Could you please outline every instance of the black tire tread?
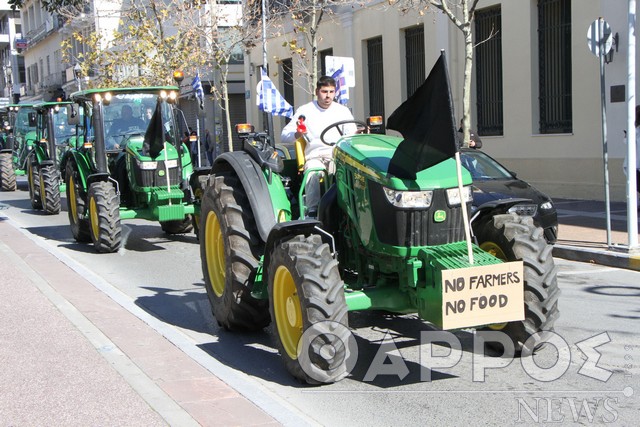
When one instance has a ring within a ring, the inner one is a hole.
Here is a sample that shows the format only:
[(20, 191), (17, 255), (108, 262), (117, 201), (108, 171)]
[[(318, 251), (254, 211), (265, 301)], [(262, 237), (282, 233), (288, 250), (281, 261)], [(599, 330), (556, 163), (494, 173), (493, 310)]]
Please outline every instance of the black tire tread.
[(510, 336), (514, 343), (516, 352), (530, 354), (542, 344), (541, 340), (530, 342), (526, 348), (525, 343), (531, 335), (545, 331), (552, 331), (555, 322), (559, 316), (558, 303), (560, 292), (557, 282), (557, 269), (552, 258), (552, 246), (547, 244), (542, 229), (534, 227), (531, 217), (519, 216), (515, 214), (503, 214), (494, 216), (492, 221), (485, 221), (480, 229), (475, 230), (480, 243), (491, 241), (499, 245), (509, 261), (522, 260), (524, 267), (524, 280), (525, 320), (517, 322), (510, 322), (503, 330)]
[(16, 191), (17, 189), (16, 176), (13, 164), (12, 153), (10, 152), (4, 152), (0, 154), (0, 188), (4, 191)]
[[(331, 254), (329, 246), (317, 235), (306, 236), (298, 235), (284, 242), (280, 242), (274, 250), (266, 274), (269, 288), (271, 317), (274, 321), (270, 331), (283, 359), (287, 371), (299, 381), (310, 384), (330, 383), (338, 381), (348, 374), (346, 363), (347, 355), (345, 345), (346, 339), (342, 337), (323, 335), (319, 343), (304, 343), (312, 349), (311, 360), (318, 368), (313, 378), (307, 374), (300, 364), (299, 360), (290, 358), (284, 348), (279, 335), (273, 305), (274, 283), (270, 273), (275, 272), (279, 266), (284, 265), (291, 273), (295, 282), (303, 316), (303, 332), (316, 323), (328, 321), (340, 323), (348, 329), (348, 310), (344, 293), (344, 284), (340, 276), (338, 264)], [(329, 344), (338, 350), (332, 361), (324, 359), (318, 347), (325, 344)]]
[[(86, 204), (86, 194), (83, 188), (81, 188), (79, 178), (79, 173), (76, 168), (74, 162), (70, 161), (66, 163), (65, 174), (66, 193), (68, 217), (73, 237), (77, 242), (84, 243), (91, 242), (91, 236), (89, 230), (89, 221), (85, 218)], [(73, 218), (70, 193), (72, 187), (71, 178), (73, 178), (73, 183), (76, 196), (76, 205), (77, 217)]]
[(53, 165), (40, 167), (40, 195), (42, 207), (47, 214), (58, 214), (61, 210), (61, 204), (59, 180), (59, 174)]
[(97, 211), (99, 233), (97, 236), (91, 231), (91, 237), (97, 251), (103, 253), (108, 253), (117, 251), (121, 245), (121, 226), (119, 208), (119, 199), (112, 184), (105, 181), (91, 183), (89, 189), (88, 196), (89, 200), (95, 200)]
[(227, 330), (250, 331), (262, 329), (270, 323), (268, 301), (255, 299), (251, 294), (251, 282), (259, 266), (259, 260), (264, 252), (264, 244), (259, 237), (252, 211), (245, 192), (238, 178), (230, 173), (212, 176), (212, 183), (204, 192), (200, 219), (201, 223), (201, 230), (205, 230), (208, 213), (212, 210), (217, 217), (224, 237), (226, 271), (224, 292), (219, 298), (213, 290), (207, 264), (205, 236), (202, 231), (200, 237), (201, 259), (207, 294), (211, 304), (213, 314), (219, 324)]

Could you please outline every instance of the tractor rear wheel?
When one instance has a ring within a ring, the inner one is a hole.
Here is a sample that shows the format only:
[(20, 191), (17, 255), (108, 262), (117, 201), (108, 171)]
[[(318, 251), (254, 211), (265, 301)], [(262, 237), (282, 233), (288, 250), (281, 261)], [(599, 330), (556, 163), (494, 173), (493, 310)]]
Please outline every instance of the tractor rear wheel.
[[(558, 303), (560, 292), (557, 282), (557, 272), (552, 255), (552, 246), (546, 243), (543, 230), (534, 226), (532, 218), (513, 214), (494, 215), (485, 221), (479, 223), (479, 227), (473, 227), (480, 246), (484, 250), (505, 261), (523, 260), (524, 269), (524, 290), (525, 320), (489, 326), (488, 330), (502, 330), (512, 339), (517, 354), (524, 352), (530, 354), (544, 344), (544, 331), (553, 331), (553, 325), (559, 316)], [(537, 333), (537, 340), (528, 340), (530, 336)]]
[(347, 362), (350, 352), (349, 342), (352, 336), (348, 328), (348, 310), (344, 294), (344, 288), (338, 268), (338, 262), (332, 257), (329, 246), (317, 235), (305, 236), (300, 235), (278, 244), (271, 254), (268, 269), (268, 285), (271, 317), (273, 321), (272, 332), (286, 368), (297, 379), (308, 384), (332, 383), (340, 380), (348, 374)]
[(40, 194), (39, 181), (39, 176), (36, 181), (36, 174), (34, 170), (34, 166), (30, 158), (27, 161), (27, 174), (28, 188), (31, 205), (33, 209), (42, 209), (42, 202)]
[(108, 182), (93, 182), (89, 187), (88, 196), (90, 227), (90, 232), (92, 240), (97, 251), (104, 253), (115, 252), (120, 248), (121, 242), (121, 226), (119, 208), (119, 199), (112, 184)]
[(66, 193), (68, 217), (73, 237), (78, 242), (91, 242), (91, 237), (89, 231), (89, 220), (85, 218), (86, 208), (86, 201), (84, 191), (81, 186), (79, 174), (73, 162), (69, 161), (66, 165), (65, 174)]
[(187, 215), (183, 220), (178, 220), (164, 221), (160, 222), (161, 227), (164, 232), (168, 234), (182, 234), (189, 233), (193, 228), (193, 221), (191, 215)]
[(59, 214), (61, 207), (59, 181), (59, 176), (58, 172), (53, 165), (49, 165), (40, 168), (39, 186), (42, 209), (48, 214)]
[(246, 194), (238, 178), (233, 175), (215, 175), (213, 185), (207, 188), (203, 197), (200, 219), (201, 226), (199, 243), (203, 273), (207, 294), (211, 304), (213, 313), (219, 325), (229, 330), (260, 330), (270, 323), (267, 301), (254, 298), (251, 294), (252, 284), (259, 266), (259, 261), (264, 252), (264, 245), (258, 234), (254, 217)]
[(13, 167), (12, 152), (5, 152), (0, 154), (0, 188), (4, 191), (15, 191), (17, 188), (15, 171)]

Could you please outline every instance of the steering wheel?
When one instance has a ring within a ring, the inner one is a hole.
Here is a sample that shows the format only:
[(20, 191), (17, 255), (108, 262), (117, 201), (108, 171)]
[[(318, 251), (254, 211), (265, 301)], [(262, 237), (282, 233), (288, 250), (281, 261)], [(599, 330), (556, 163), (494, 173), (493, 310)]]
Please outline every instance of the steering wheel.
[(339, 133), (341, 137), (345, 135), (340, 127), (340, 126), (346, 124), (355, 124), (357, 127), (357, 133), (364, 133), (365, 129), (369, 134), (369, 129), (367, 124), (361, 121), (357, 120), (343, 120), (332, 124), (323, 130), (320, 136), (321, 142), (328, 146), (332, 146), (336, 145), (336, 142), (327, 142), (324, 138), (325, 134), (329, 131), (335, 127)]

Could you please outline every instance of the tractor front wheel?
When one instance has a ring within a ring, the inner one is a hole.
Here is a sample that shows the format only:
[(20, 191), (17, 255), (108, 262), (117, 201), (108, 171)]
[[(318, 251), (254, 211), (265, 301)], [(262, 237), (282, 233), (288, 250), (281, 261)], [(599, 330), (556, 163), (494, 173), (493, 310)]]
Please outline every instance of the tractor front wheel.
[[(517, 353), (525, 352), (530, 354), (544, 344), (544, 331), (553, 331), (553, 325), (559, 316), (558, 303), (560, 292), (557, 282), (557, 272), (552, 255), (552, 246), (547, 244), (542, 229), (534, 226), (531, 217), (519, 216), (515, 214), (501, 214), (480, 222), (478, 227), (473, 227), (480, 246), (484, 250), (505, 261), (523, 260), (524, 269), (524, 289), (525, 319), (500, 325), (490, 325), (487, 329), (503, 331), (510, 337), (514, 344)], [(528, 340), (534, 333), (538, 339)]]
[(348, 310), (344, 294), (344, 289), (338, 268), (338, 262), (332, 257), (329, 246), (317, 235), (307, 237), (300, 235), (277, 245), (272, 252), (268, 269), (268, 285), (271, 317), (273, 321), (272, 332), (286, 368), (296, 379), (311, 384), (332, 383), (340, 380), (348, 374), (347, 360), (350, 354), (352, 336), (348, 328)]
[(39, 181), (39, 194), (41, 201), (42, 208), (46, 214), (59, 214), (61, 207), (59, 181), (59, 176), (57, 171), (53, 165), (50, 165), (40, 168)]
[(0, 154), (0, 188), (4, 191), (15, 191), (17, 188), (15, 171), (13, 167), (13, 161), (11, 152), (4, 152)]
[(90, 232), (92, 240), (97, 251), (103, 253), (114, 252), (118, 250), (121, 244), (121, 227), (119, 209), (119, 201), (112, 183), (104, 182), (95, 182), (90, 185), (88, 194), (89, 206)]
[(68, 217), (73, 237), (78, 242), (91, 242), (91, 237), (89, 231), (89, 221), (85, 218), (86, 206), (86, 200), (84, 197), (84, 192), (80, 184), (80, 180), (79, 173), (75, 167), (73, 162), (69, 161), (66, 165), (65, 174), (66, 193)]
[(36, 173), (34, 170), (34, 166), (30, 158), (27, 162), (27, 172), (28, 188), (31, 205), (33, 209), (42, 209), (42, 202), (41, 198), (40, 189), (37, 185), (39, 185), (39, 176), (36, 181)]
[(260, 330), (270, 323), (267, 301), (254, 298), (251, 294), (252, 284), (257, 272), (260, 258), (264, 252), (264, 243), (261, 241), (247, 196), (238, 178), (233, 175), (218, 175), (213, 178), (214, 182), (204, 193), (200, 218), (201, 224), (199, 243), (203, 273), (207, 294), (211, 304), (213, 313), (219, 325), (229, 330)]

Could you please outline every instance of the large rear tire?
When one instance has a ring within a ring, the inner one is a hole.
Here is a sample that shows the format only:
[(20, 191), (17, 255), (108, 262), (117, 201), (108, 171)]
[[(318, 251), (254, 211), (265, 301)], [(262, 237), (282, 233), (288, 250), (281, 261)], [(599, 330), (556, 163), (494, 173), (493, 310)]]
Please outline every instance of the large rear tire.
[(83, 188), (81, 187), (79, 174), (73, 162), (69, 161), (66, 165), (65, 174), (66, 193), (68, 217), (72, 234), (75, 240), (82, 243), (90, 242), (91, 238), (89, 230), (89, 220), (85, 218), (86, 206), (86, 195)]
[(108, 182), (103, 181), (92, 183), (89, 188), (88, 195), (90, 230), (91, 238), (97, 251), (104, 253), (116, 252), (120, 248), (121, 242), (121, 226), (119, 210), (119, 199), (112, 184)]
[[(559, 316), (558, 303), (560, 292), (557, 282), (557, 272), (552, 255), (552, 246), (546, 243), (543, 230), (534, 226), (532, 218), (513, 214), (502, 214), (481, 222), (473, 228), (481, 248), (499, 258), (506, 261), (522, 260), (524, 265), (524, 286), (525, 320), (498, 325), (492, 325), (487, 329), (503, 331), (512, 339), (516, 352), (530, 354), (544, 344), (544, 331), (552, 331), (555, 322)], [(527, 341), (534, 333), (538, 339)]]
[(4, 152), (0, 154), (0, 188), (4, 191), (15, 191), (17, 188), (15, 171), (13, 165), (12, 152)]
[(37, 178), (34, 170), (34, 166), (30, 158), (27, 161), (27, 174), (28, 188), (30, 200), (32, 208), (37, 210), (42, 209), (42, 203), (39, 184), (40, 182), (39, 175)]
[(251, 294), (251, 289), (259, 264), (259, 260), (264, 252), (264, 244), (259, 237), (254, 217), (245, 192), (238, 178), (232, 175), (218, 175), (213, 178), (213, 185), (207, 188), (204, 194), (201, 211), (200, 250), (203, 273), (207, 294), (211, 304), (213, 314), (220, 325), (229, 330), (260, 330), (270, 323), (267, 301), (254, 298)]
[(53, 165), (49, 165), (40, 168), (39, 179), (40, 184), (39, 185), (42, 208), (46, 214), (58, 214), (61, 209), (59, 177), (58, 172)]
[(310, 384), (331, 383), (343, 379), (348, 373), (347, 360), (349, 356), (349, 344), (351, 336), (348, 326), (348, 312), (344, 292), (344, 287), (338, 268), (338, 262), (332, 257), (329, 246), (317, 235), (305, 236), (299, 235), (277, 245), (272, 252), (267, 272), (271, 316), (273, 323), (271, 330), (287, 370), (297, 379)]

